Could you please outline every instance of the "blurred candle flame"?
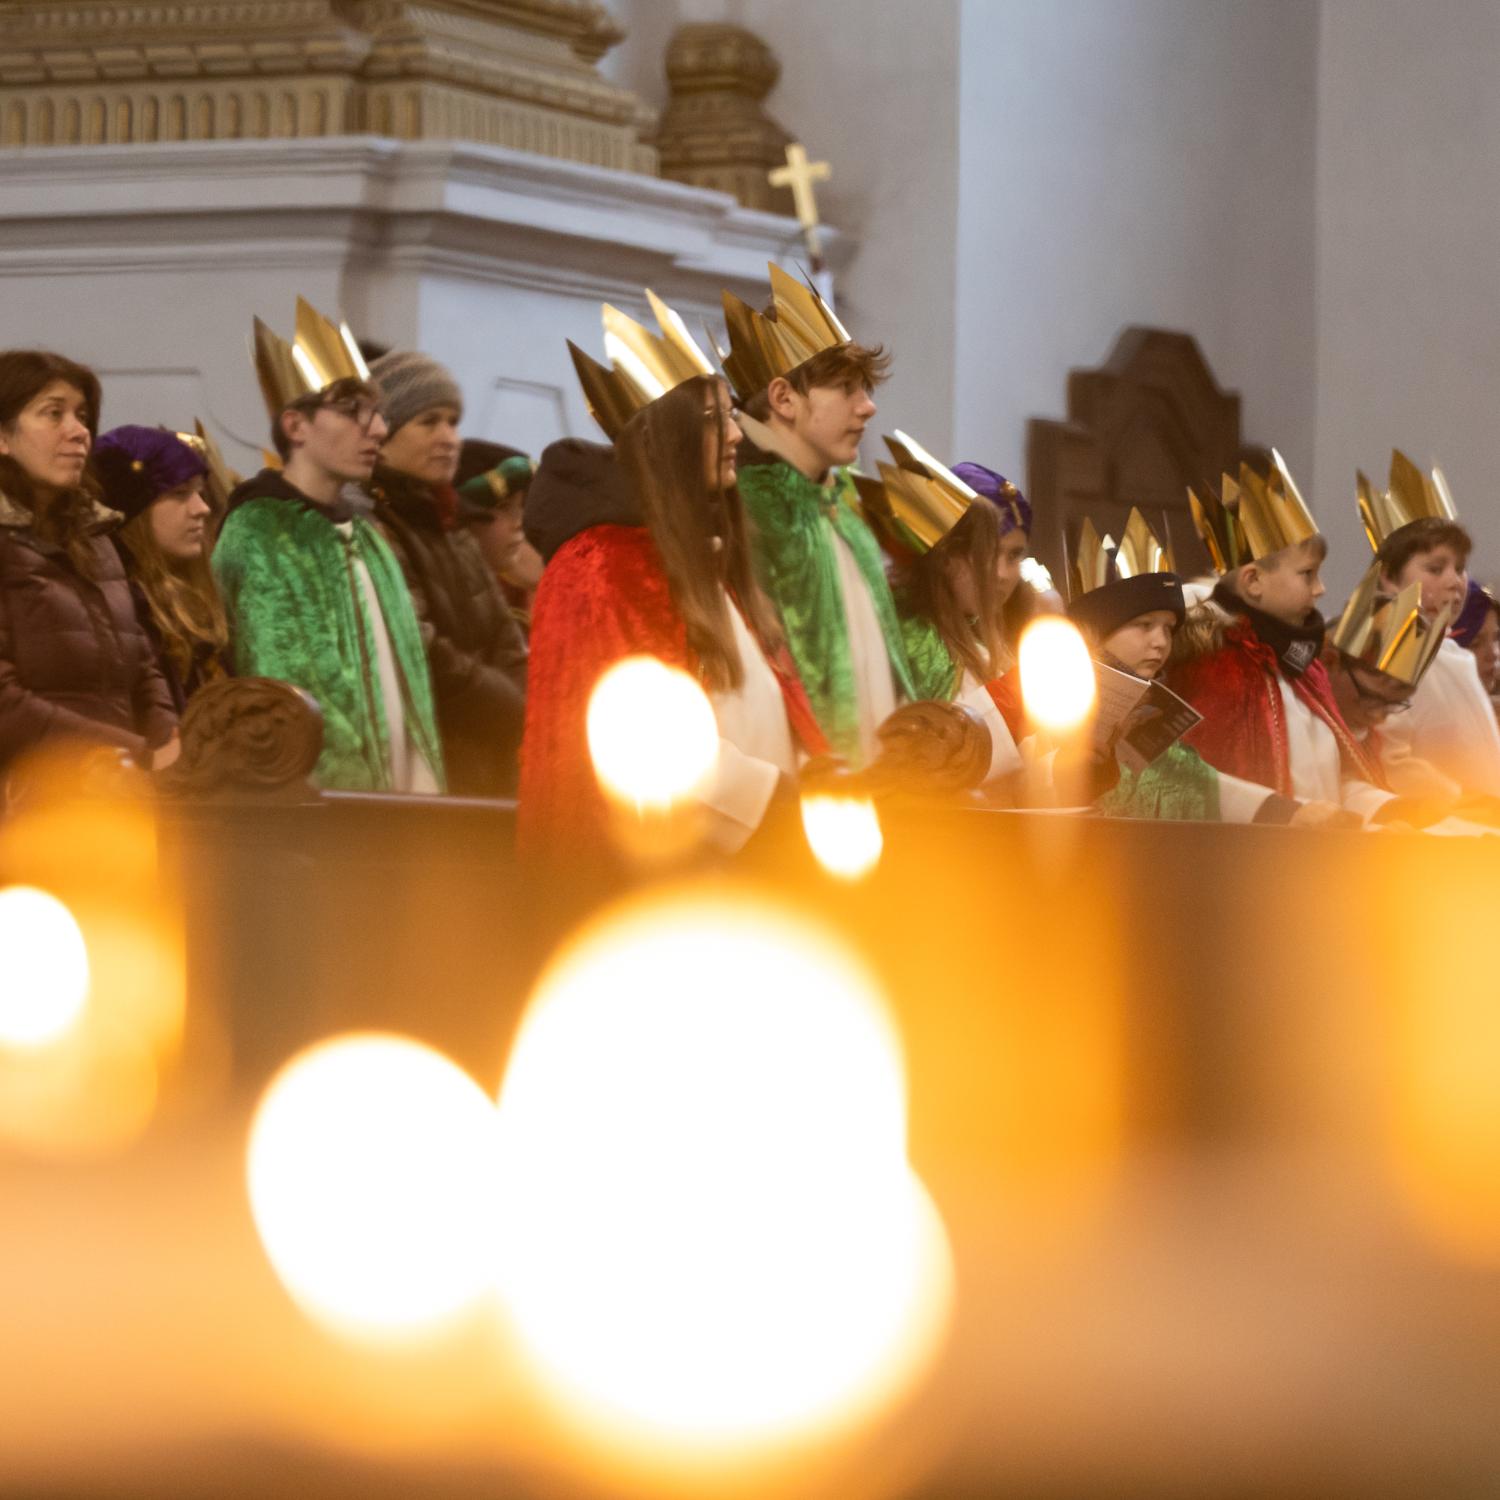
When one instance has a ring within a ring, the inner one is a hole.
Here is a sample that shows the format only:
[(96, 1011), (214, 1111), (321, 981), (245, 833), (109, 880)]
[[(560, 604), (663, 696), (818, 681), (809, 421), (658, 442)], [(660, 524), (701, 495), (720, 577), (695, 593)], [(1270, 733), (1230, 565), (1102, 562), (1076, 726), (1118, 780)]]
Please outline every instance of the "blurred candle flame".
[(1047, 615), (1035, 619), (1022, 634), (1019, 647), (1019, 666), (1022, 695), (1028, 718), (1055, 735), (1068, 735), (1080, 730), (1094, 710), (1097, 696), (1096, 679), (1090, 653), (1077, 627), (1061, 616)]
[(803, 826), (810, 847), (822, 867), (835, 877), (852, 882), (862, 879), (876, 868), (883, 850), (883, 836), (877, 811), (872, 800), (817, 793), (804, 796), (801, 802)]
[(49, 893), (29, 886), (12, 886), (0, 891), (0, 951), (5, 971), (0, 980), (0, 1047), (27, 1049), (55, 1044), (78, 1024), (86, 1006), (90, 982), (89, 961), (82, 931), (67, 906)]
[(265, 1251), (287, 1290), (305, 1311), (340, 1334), (379, 1341), (404, 1340), (442, 1330), (493, 1287), (493, 1186), (494, 1106), (478, 1085), (453, 1063), (423, 1044), (393, 1035), (367, 1034), (335, 1038), (307, 1050), (288, 1063), (269, 1084), (254, 1115), (247, 1152), (247, 1179), (252, 1212)]
[(501, 1288), (513, 1324), (543, 1383), (572, 1421), (611, 1448), (666, 1462), (731, 1461), (843, 1430), (905, 1392), (927, 1368), (947, 1323), (952, 1269), (942, 1220), (907, 1162), (904, 1067), (898, 1038), (873, 980), (831, 936), (772, 904), (682, 892), (606, 917), (579, 937), (542, 979), (518, 1034), (500, 1097), (503, 1196), (509, 1229), (503, 1238)]
[(616, 663), (597, 681), (587, 709), (587, 738), (595, 771), (606, 794), (641, 812), (667, 810), (703, 789), (714, 772), (718, 754), (718, 731), (711, 704), (699, 684), (686, 673), (649, 656), (633, 656)]

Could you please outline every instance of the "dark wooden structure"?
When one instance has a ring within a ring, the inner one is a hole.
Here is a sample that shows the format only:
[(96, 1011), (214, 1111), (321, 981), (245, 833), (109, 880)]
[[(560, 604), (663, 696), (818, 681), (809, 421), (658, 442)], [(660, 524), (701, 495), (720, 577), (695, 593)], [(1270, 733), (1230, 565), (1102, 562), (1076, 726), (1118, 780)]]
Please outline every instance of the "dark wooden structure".
[(1187, 487), (1217, 488), (1222, 471), (1236, 472), (1243, 458), (1263, 468), (1266, 452), (1243, 444), (1240, 395), (1221, 388), (1190, 334), (1130, 326), (1121, 335), (1102, 366), (1069, 373), (1065, 419), (1034, 418), (1028, 423), (1026, 492), (1036, 509), (1032, 548), (1064, 588), (1080, 521), (1090, 516), (1101, 531), (1118, 536), (1132, 506), (1139, 506), (1162, 540), (1169, 540), (1184, 577), (1208, 569), (1208, 557), (1194, 530), (1188, 508)]

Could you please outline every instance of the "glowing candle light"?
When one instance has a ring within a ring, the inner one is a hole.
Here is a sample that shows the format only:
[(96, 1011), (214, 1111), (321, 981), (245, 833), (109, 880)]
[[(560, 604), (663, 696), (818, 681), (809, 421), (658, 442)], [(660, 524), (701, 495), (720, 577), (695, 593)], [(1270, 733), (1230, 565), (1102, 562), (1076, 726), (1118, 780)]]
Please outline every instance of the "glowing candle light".
[(398, 1036), (368, 1034), (338, 1038), (310, 1049), (289, 1062), (269, 1085), (253, 1120), (248, 1149), (248, 1187), (253, 1216), (267, 1255), (286, 1288), (307, 1313), (343, 1333), (379, 1339), (430, 1333), (469, 1309), (493, 1284), (493, 1104), (471, 1078), (432, 1049)]
[(1083, 726), (1094, 710), (1097, 694), (1095, 672), (1088, 648), (1077, 628), (1063, 617), (1050, 615), (1038, 617), (1024, 630), (1019, 647), (1019, 666), (1023, 700), (1029, 718), (1055, 735), (1073, 734)]
[(777, 906), (685, 894), (637, 907), (586, 932), (541, 981), (508, 1065), (500, 1100), (504, 1233), (501, 1284), (512, 1322), (546, 1386), (574, 1420), (611, 1444), (662, 1459), (720, 1460), (838, 1429), (905, 1391), (927, 1365), (946, 1323), (952, 1275), (942, 1223), (905, 1157), (904, 1072), (899, 1042), (871, 977), (829, 937)]
[(687, 674), (647, 655), (620, 660), (601, 677), (591, 696), (587, 713), (587, 738), (596, 773), (607, 794), (640, 811), (668, 809), (705, 787), (715, 768), (718, 754), (718, 732), (713, 710), (701, 687)]
[(44, 1047), (65, 1037), (79, 1022), (88, 998), (90, 979), (88, 955), (80, 927), (66, 905), (48, 893), (33, 887), (15, 886), (0, 891), (0, 953), (4, 972), (0, 979), (0, 1047), (23, 1049)]
[(826, 871), (843, 880), (856, 881), (869, 874), (879, 862), (883, 848), (883, 837), (876, 808), (871, 800), (814, 794), (802, 797), (801, 807), (804, 832), (815, 856)]

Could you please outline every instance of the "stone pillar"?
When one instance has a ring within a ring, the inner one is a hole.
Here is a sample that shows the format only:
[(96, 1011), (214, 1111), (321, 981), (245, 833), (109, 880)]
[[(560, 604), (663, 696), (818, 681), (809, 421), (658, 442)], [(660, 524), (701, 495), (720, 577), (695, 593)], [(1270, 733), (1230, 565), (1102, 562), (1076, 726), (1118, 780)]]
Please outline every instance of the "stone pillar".
[(785, 189), (772, 189), (767, 180), (768, 171), (783, 164), (789, 134), (763, 111), (762, 102), (780, 76), (780, 63), (767, 45), (744, 27), (720, 23), (689, 23), (678, 28), (670, 41), (665, 64), (671, 95), (656, 136), (662, 176), (693, 185), (731, 192), (745, 207), (787, 214), (792, 212), (791, 194)]
[(596, 62), (622, 35), (596, 0), (158, 0), (32, 0), (0, 11), (0, 147), (313, 137), (365, 133), (408, 139), (472, 140), (584, 163), (654, 173), (656, 152), (642, 141), (654, 121), (635, 95), (600, 78)]

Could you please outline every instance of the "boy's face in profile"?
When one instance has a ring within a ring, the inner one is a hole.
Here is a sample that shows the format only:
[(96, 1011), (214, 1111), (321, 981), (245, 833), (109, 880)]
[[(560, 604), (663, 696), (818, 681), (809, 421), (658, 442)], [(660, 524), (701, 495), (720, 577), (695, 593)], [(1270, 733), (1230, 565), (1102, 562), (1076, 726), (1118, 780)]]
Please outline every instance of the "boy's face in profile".
[(1443, 543), (1424, 551), (1416, 553), (1409, 558), (1395, 578), (1387, 580), (1398, 590), (1417, 580), (1421, 586), (1421, 611), (1430, 618), (1449, 605), (1456, 612), (1463, 606), (1468, 584), (1466, 562), (1450, 544)]
[(1321, 544), (1311, 539), (1246, 566), (1242, 571), (1239, 586), (1240, 597), (1256, 608), (1289, 626), (1301, 626), (1325, 591), (1320, 575), (1322, 560)]

